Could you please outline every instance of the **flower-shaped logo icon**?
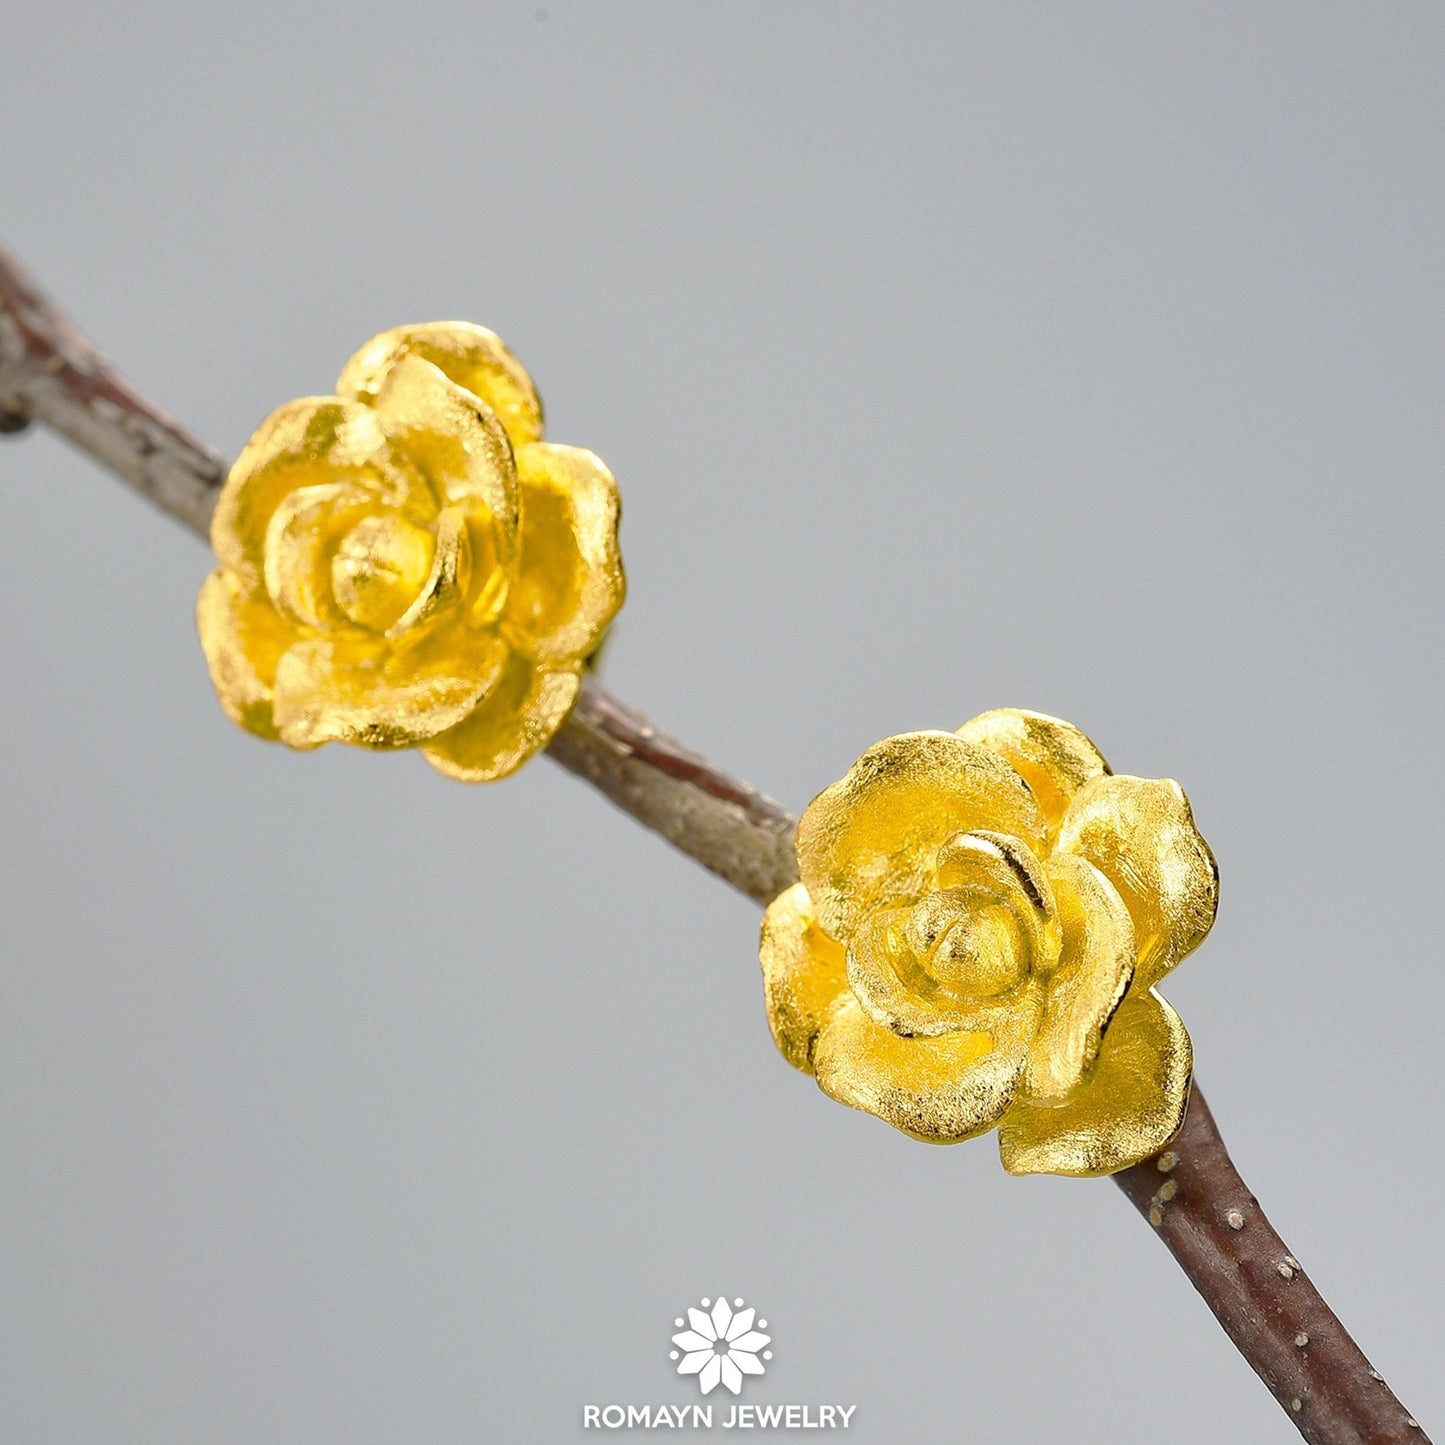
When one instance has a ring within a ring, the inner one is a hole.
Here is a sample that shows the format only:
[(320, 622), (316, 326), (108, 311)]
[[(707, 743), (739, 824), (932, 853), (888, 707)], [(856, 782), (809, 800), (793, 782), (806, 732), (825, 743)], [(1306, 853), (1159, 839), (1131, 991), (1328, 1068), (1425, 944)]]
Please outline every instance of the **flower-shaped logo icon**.
[(756, 1319), (756, 1310), (737, 1298), (731, 1307), (726, 1299), (720, 1297), (714, 1302), (704, 1298), (700, 1308), (688, 1308), (686, 1322), (678, 1317), (673, 1323), (682, 1329), (671, 1340), (678, 1348), (670, 1352), (670, 1358), (677, 1362), (677, 1373), (696, 1375), (702, 1393), (707, 1394), (721, 1384), (735, 1395), (740, 1394), (744, 1375), (762, 1375), (773, 1353), (766, 1348), (772, 1338), (764, 1332), (768, 1321)]

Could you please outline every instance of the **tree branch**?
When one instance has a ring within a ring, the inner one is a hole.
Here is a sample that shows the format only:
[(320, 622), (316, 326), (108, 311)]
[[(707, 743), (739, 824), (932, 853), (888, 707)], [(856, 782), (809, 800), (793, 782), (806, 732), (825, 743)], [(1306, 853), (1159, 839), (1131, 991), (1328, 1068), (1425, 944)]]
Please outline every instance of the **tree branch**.
[(210, 515), (228, 466), (220, 456), (133, 389), (98, 352), (89, 339), (48, 299), (10, 251), (0, 244), (0, 431), (17, 431), (33, 418), (56, 429), (146, 497), (206, 537)]
[(1166, 1151), (1112, 1177), (1156, 1231), (1235, 1344), (1311, 1445), (1427, 1441), (1422, 1429), (1398, 1401), (1304, 1273), (1237, 1172), (1204, 1098), (1195, 1088), (1181, 1135)]
[[(1311, 1445), (1429, 1445), (1424, 1433), (1384, 1383), (1288, 1251), (1235, 1170), (1201, 1093), (1196, 1088), (1179, 1140), (1156, 1157), (1112, 1177), (1153, 1227), (1239, 1349)], [(0, 432), (22, 430), (32, 418), (51, 426), (203, 537), (226, 469), (221, 457), (127, 384), (69, 319), (49, 300), (12, 254), (0, 244)], [(711, 764), (588, 678), (574, 711), (547, 750), (555, 761), (588, 781), (635, 819), (763, 906), (797, 878), (792, 845), (795, 820), (780, 804)]]
[(589, 676), (573, 712), (548, 747), (548, 756), (595, 786), (625, 812), (764, 907), (798, 878), (792, 840), (797, 821), (779, 804), (741, 780), (727, 774), (671, 736), (654, 728), (645, 716), (619, 701)]

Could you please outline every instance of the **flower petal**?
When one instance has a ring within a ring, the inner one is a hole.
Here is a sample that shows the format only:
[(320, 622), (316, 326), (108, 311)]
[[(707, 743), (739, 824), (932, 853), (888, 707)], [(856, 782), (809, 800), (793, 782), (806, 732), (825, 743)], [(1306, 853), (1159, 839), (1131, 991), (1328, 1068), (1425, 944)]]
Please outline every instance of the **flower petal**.
[(226, 714), (244, 729), (273, 741), (277, 736), (272, 704), (276, 669), (282, 655), (298, 640), (297, 630), (278, 614), (264, 593), (249, 591), (234, 574), (219, 570), (208, 577), (201, 589), (197, 605), (197, 628), (214, 687)]
[(765, 1367), (755, 1354), (747, 1351), (741, 1351), (734, 1347), (729, 1352), (729, 1356), (741, 1372), (746, 1375), (758, 1376), (765, 1373)]
[(470, 533), (463, 508), (449, 507), (442, 510), (437, 519), (433, 560), (426, 580), (416, 598), (386, 633), (394, 640), (424, 627), (458, 605), (470, 581), (471, 559)]
[(1003, 708), (986, 712), (968, 721), (956, 731), (959, 736), (990, 749), (1011, 764), (1033, 790), (1051, 832), (1056, 829), (1071, 798), (1084, 784), (1109, 772), (1108, 765), (1091, 740), (1071, 723), (1043, 714), (1021, 709)]
[[(1028, 994), (1039, 994), (1038, 980), (1025, 977), (1016, 985), (992, 997), (961, 997), (944, 988), (922, 968), (903, 934), (914, 911), (910, 904), (876, 909), (860, 926), (847, 949), (847, 978), (852, 990), (874, 1021), (902, 1037), (935, 1037), (960, 1030), (983, 1034), (996, 1027), (1004, 1027)], [(999, 951), (1000, 968), (1007, 968), (1021, 950), (1006, 933), (993, 942)]]
[[(756, 1314), (756, 1310), (752, 1307), (747, 1307), (737, 1312), (733, 1317), (726, 1332), (726, 1338), (731, 1342), (738, 1342), (751, 1331)], [(745, 1349), (757, 1348), (757, 1346), (743, 1344), (738, 1347)]]
[(928, 1142), (955, 1142), (981, 1134), (995, 1125), (1011, 1103), (1022, 1072), (1028, 1040), (1037, 1022), (1037, 1008), (1023, 1008), (994, 1034), (957, 1032), (930, 1039), (903, 1039), (874, 1022), (851, 995), (841, 1001), (819, 1037), (814, 1056), (819, 1086), (837, 1101), (875, 1115), (912, 1136)]
[(345, 626), (348, 620), (336, 603), (332, 588), (332, 559), (337, 544), (345, 532), (378, 506), (371, 492), (353, 483), (328, 483), (298, 488), (279, 500), (267, 528), (263, 570), (266, 589), (277, 608), (303, 625), (323, 629)]
[(541, 403), (528, 373), (496, 334), (482, 327), (466, 322), (443, 322), (395, 327), (372, 338), (346, 363), (337, 385), (339, 395), (373, 402), (380, 390), (386, 375), (404, 355), (416, 356), (437, 366), (449, 379), (479, 397), (500, 418), (514, 448), (540, 440), (544, 429)]
[(689, 1352), (711, 1350), (712, 1341), (700, 1334), (694, 1330), (685, 1330), (671, 1337), (672, 1343), (677, 1345), (683, 1350)]
[(1003, 907), (1014, 918), (1022, 961), (1031, 970), (1046, 971), (1055, 965), (1062, 942), (1051, 889), (1039, 858), (1016, 838), (1006, 834), (979, 831), (957, 835), (939, 850), (936, 862), (936, 884), (942, 895), (952, 892), (966, 901), (969, 908)]
[(1131, 992), (1112, 1019), (1093, 1070), (1068, 1102), (1054, 1108), (1015, 1104), (1000, 1126), (1000, 1152), (1005, 1169), (1014, 1174), (1046, 1172), (1080, 1177), (1107, 1174), (1131, 1166), (1164, 1148), (1182, 1127), (1188, 1100), (1193, 1052), (1187, 1031), (1175, 1011), (1153, 990), (1143, 993)]
[(755, 1331), (749, 1331), (739, 1335), (730, 1341), (730, 1351), (736, 1354), (741, 1353), (754, 1354), (771, 1342), (771, 1335)]
[(845, 943), (879, 899), (918, 896), (937, 849), (954, 834), (981, 829), (1015, 836), (1035, 850), (1044, 842), (1044, 819), (1028, 786), (1014, 769), (991, 751), (945, 732), (914, 732), (887, 738), (866, 751), (845, 777), (814, 798), (800, 821), (796, 843), (800, 872), (819, 920), (829, 934)]
[(1054, 1104), (1068, 1098), (1097, 1056), (1105, 1028), (1124, 997), (1133, 974), (1136, 951), (1132, 917), (1114, 886), (1093, 865), (1075, 855), (1060, 853), (1049, 860), (1048, 871), (1063, 923), (1064, 944), (1058, 967), (1049, 980), (1040, 1028), (1031, 1045), (1027, 1079), (1030, 1100)]
[(732, 1316), (732, 1310), (725, 1298), (718, 1296), (715, 1301), (711, 1313), (711, 1318), (717, 1339), (726, 1339), (728, 1329)]
[(708, 1341), (709, 1345), (717, 1339), (710, 1316), (703, 1311), (694, 1307), (690, 1307), (687, 1312), (689, 1320), (694, 1330)]
[(1115, 885), (1133, 917), (1138, 953), (1135, 987), (1150, 987), (1204, 940), (1213, 922), (1218, 902), (1218, 872), (1212, 853), (1196, 829), (1187, 797), (1175, 781), (1109, 775), (1094, 779), (1076, 794), (1061, 823), (1056, 848), (1088, 859)]
[(708, 1394), (719, 1384), (721, 1377), (721, 1357), (714, 1353), (711, 1359), (705, 1363), (699, 1374), (699, 1386), (703, 1394)]
[(543, 669), (512, 653), (497, 683), (476, 708), (460, 724), (431, 739), (422, 752), (430, 764), (445, 775), (465, 782), (487, 782), (506, 777), (547, 744), (570, 712), (580, 687), (580, 674), (576, 668)]
[(695, 1374), (699, 1373), (709, 1361), (716, 1358), (716, 1353), (709, 1344), (705, 1349), (685, 1354), (678, 1364), (676, 1372), (680, 1375)]
[(211, 523), (211, 541), (220, 564), (254, 586), (260, 582), (268, 526), (278, 505), (295, 490), (318, 485), (349, 482), (364, 487), (386, 505), (419, 511), (422, 515), (435, 510), (426, 483), (393, 454), (372, 407), (335, 398), (310, 397), (292, 401), (271, 414), (257, 429), (233, 465), (219, 497)]
[(432, 738), (466, 718), (503, 671), (508, 649), (499, 638), (454, 626), (413, 648), (397, 650), (381, 638), (358, 632), (338, 633), (301, 642), (281, 658), (276, 677), (275, 719), (282, 741), (303, 748), (334, 740), (375, 748), (406, 747)]
[(735, 1395), (739, 1394), (743, 1383), (743, 1377), (742, 1372), (732, 1356), (728, 1354), (720, 1357), (721, 1384)]
[(516, 457), (520, 497), (519, 553), (514, 578), (503, 616), (508, 636), (529, 655), (543, 661), (580, 660), (594, 649), (625, 598), (625, 581), (617, 539), (620, 505), (615, 479), (600, 458), (581, 448), (540, 443), (520, 448)]
[(508, 436), (494, 413), (467, 390), (450, 381), (434, 364), (406, 353), (385, 373), (375, 404), (375, 412), (391, 444), (427, 477), (443, 505), (460, 503), (489, 514), (497, 526), (499, 551), (505, 561), (510, 559), (516, 531), (518, 498), (515, 464)]
[(798, 883), (779, 895), (768, 908), (762, 926), (760, 952), (767, 1017), (776, 1045), (789, 1064), (809, 1073), (815, 1040), (835, 1001), (847, 991), (848, 985), (843, 948), (825, 934), (812, 914), (806, 889)]

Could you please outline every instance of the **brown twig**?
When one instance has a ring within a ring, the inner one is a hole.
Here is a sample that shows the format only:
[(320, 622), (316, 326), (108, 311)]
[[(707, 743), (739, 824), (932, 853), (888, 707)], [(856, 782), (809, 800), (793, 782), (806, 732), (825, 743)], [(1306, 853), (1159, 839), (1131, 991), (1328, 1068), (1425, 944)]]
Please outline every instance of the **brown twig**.
[(1425, 1433), (1396, 1398), (1322, 1298), (1269, 1221), (1234, 1166), (1206, 1102), (1195, 1089), (1181, 1135), (1168, 1150), (1112, 1177), (1154, 1228), (1238, 1348), (1312, 1445), (1356, 1442), (1426, 1441)]
[(148, 498), (204, 535), (227, 466), (221, 457), (130, 386), (98, 352), (91, 341), (50, 300), (9, 250), (0, 246), (0, 431), (19, 431), (32, 417), (59, 431)]
[(588, 677), (572, 715), (548, 747), (549, 757), (588, 781), (646, 827), (764, 906), (798, 878), (792, 843), (796, 820), (777, 802), (720, 769), (664, 732)]
[[(1181, 1137), (1156, 1157), (1112, 1177), (1162, 1239), (1237, 1346), (1311, 1445), (1429, 1445), (1423, 1432), (1385, 1384), (1289, 1253), (1237, 1173), (1201, 1094), (1195, 1090)], [(131, 388), (30, 278), (13, 255), (0, 245), (0, 431), (20, 430), (33, 417), (55, 428), (204, 537), (225, 468), (221, 457)], [(589, 678), (571, 717), (548, 749), (555, 761), (587, 780), (634, 818), (762, 905), (797, 878), (791, 842), (796, 821), (779, 804), (668, 736)]]

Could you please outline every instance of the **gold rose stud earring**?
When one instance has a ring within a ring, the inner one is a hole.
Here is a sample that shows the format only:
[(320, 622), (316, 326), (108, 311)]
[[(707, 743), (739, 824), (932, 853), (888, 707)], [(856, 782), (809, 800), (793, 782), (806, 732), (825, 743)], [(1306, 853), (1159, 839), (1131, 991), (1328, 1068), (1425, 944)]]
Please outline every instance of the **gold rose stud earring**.
[(549, 742), (576, 701), (582, 671), (624, 599), (625, 581), (618, 545), (619, 497), (613, 474), (591, 451), (544, 442), (541, 402), (527, 372), (494, 333), (469, 323), (447, 322), (390, 329), (367, 342), (344, 367), (334, 396), (303, 398), (280, 407), (257, 430), (231, 469), (213, 515), (211, 538), (219, 564), (199, 594), (197, 625), (212, 679), (227, 715), (248, 731), (304, 750), (335, 741), (376, 749), (417, 748), (438, 771), (467, 782), (506, 777)]
[(1153, 986), (1201, 942), (1214, 921), (1218, 895), (1217, 868), (1178, 783), (1114, 775), (1090, 740), (1073, 725), (1041, 714), (1004, 708), (972, 719), (955, 733), (915, 732), (884, 739), (811, 803), (798, 825), (796, 848), (801, 881), (772, 901), (760, 944), (767, 1014), (780, 1053), (834, 1098), (928, 1142), (953, 1143), (998, 1128), (1003, 1165), (1010, 1173), (1108, 1174), (1130, 1166), (1165, 1148), (1183, 1125), (1192, 1073), (1192, 1049), (1183, 1022)]

